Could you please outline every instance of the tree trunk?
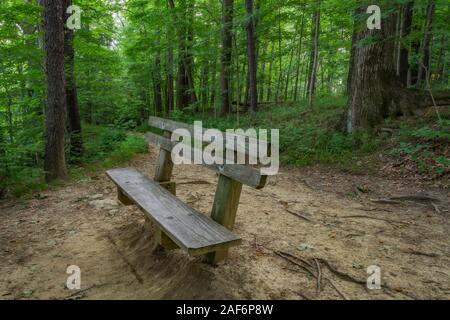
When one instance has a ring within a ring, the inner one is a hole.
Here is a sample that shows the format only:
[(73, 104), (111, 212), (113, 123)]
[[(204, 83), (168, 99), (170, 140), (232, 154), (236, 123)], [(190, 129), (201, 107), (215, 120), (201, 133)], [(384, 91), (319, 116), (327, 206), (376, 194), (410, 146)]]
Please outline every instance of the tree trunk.
[[(161, 65), (161, 30), (158, 25), (156, 32), (156, 42), (155, 44), (156, 48), (154, 66), (153, 74), (154, 90), (154, 102), (156, 115), (159, 116), (161, 115), (163, 110), (162, 93), (162, 88)], [(156, 0), (155, 3), (156, 8), (159, 9), (160, 7), (160, 0)]]
[(297, 52), (297, 59), (296, 74), (295, 78), (294, 97), (294, 101), (297, 101), (298, 95), (298, 88), (300, 75), (301, 59), (302, 47), (303, 43), (304, 25), (305, 20), (304, 18), (304, 14), (303, 12), (302, 16), (300, 32), (300, 36)]
[[(178, 14), (175, 19), (178, 26), (177, 32), (178, 38), (178, 67), (176, 83), (176, 102), (177, 110), (182, 110), (189, 106), (189, 103), (191, 99), (189, 92), (189, 88), (188, 71), (186, 67), (188, 64), (187, 60), (188, 58), (187, 50), (188, 52), (187, 41), (187, 34), (188, 30), (186, 26), (187, 22), (184, 20), (187, 13), (186, 0), (180, 0), (180, 10), (184, 13), (182, 18)], [(174, 0), (168, 0), (170, 8), (173, 10), (175, 9), (175, 5)]]
[(294, 40), (294, 46), (292, 46), (290, 54), (290, 57), (288, 67), (286, 74), (286, 80), (284, 96), (284, 101), (287, 101), (288, 99), (288, 95), (290, 79), (291, 72), (294, 55), (296, 50), (295, 49), (295, 37)]
[(247, 53), (248, 59), (249, 79), (250, 101), (250, 112), (256, 112), (257, 110), (258, 99), (257, 82), (257, 72), (256, 49), (256, 41), (254, 15), (254, 5), (253, 0), (245, 0), (246, 14), (246, 18), (247, 26), (246, 24), (247, 36)]
[(262, 56), (263, 58), (259, 60), (261, 61), (262, 59), (262, 64), (261, 71), (259, 75), (259, 88), (258, 93), (259, 97), (258, 100), (262, 102), (264, 99), (264, 94), (265, 78), (266, 66), (266, 62), (267, 46), (264, 46)]
[(272, 44), (272, 47), (270, 55), (269, 73), (268, 77), (267, 92), (267, 101), (270, 101), (272, 96), (272, 76), (274, 59), (275, 45), (276, 44)]
[(186, 11), (187, 18), (187, 22), (186, 49), (185, 62), (187, 85), (188, 83), (188, 90), (189, 102), (191, 105), (195, 105), (196, 111), (198, 111), (198, 100), (195, 87), (194, 74), (194, 59), (192, 55), (192, 48), (194, 40), (194, 30), (193, 30), (195, 14), (194, 11), (194, 0), (188, 0), (188, 3)]
[(283, 70), (282, 69), (282, 60), (283, 56), (282, 51), (282, 32), (281, 23), (282, 19), (281, 12), (281, 4), (279, 4), (278, 9), (278, 53), (279, 57), (278, 62), (279, 63), (278, 68), (278, 78), (275, 95), (275, 101), (278, 102), (280, 97), (280, 93), (282, 89)]
[(320, 0), (317, 0), (315, 11), (313, 14), (312, 21), (311, 44), (311, 50), (310, 65), (308, 75), (308, 83), (307, 87), (308, 101), (308, 106), (312, 108), (316, 89), (317, 73), (319, 46), (320, 22)]
[(206, 58), (202, 64), (201, 79), (201, 101), (202, 111), (206, 109), (208, 104), (208, 100), (209, 82), (209, 62)]
[(222, 13), (222, 34), (221, 69), (221, 114), (224, 115), (228, 114), (231, 110), (230, 101), (230, 82), (232, 62), (232, 37), (233, 15), (233, 0), (223, 0)]
[(166, 69), (167, 75), (166, 106), (166, 112), (171, 113), (174, 109), (174, 71), (173, 73), (174, 67), (174, 50), (172, 44), (174, 40), (173, 37), (173, 33), (175, 22), (174, 16), (173, 9), (170, 4), (170, 1), (168, 1), (168, 5), (170, 9), (170, 20), (167, 26), (167, 39), (168, 47)]
[(66, 179), (68, 175), (66, 166), (64, 146), (65, 119), (66, 117), (66, 96), (64, 58), (64, 34), (63, 5), (61, 1), (44, 0), (44, 22), (45, 38), (46, 60), (47, 84), (47, 104), (46, 121), (44, 169), (46, 172), (46, 180), (50, 181), (58, 178), (62, 179)]
[(429, 0), (427, 7), (427, 12), (424, 33), (422, 42), (421, 47), (421, 59), (418, 68), (418, 79), (417, 77), (416, 87), (421, 87), (423, 83), (428, 81), (427, 77), (429, 76), (430, 70), (430, 45), (432, 36), (431, 32), (432, 30), (432, 26), (435, 10), (435, 4), (436, 0)]
[[(407, 46), (403, 43), (400, 50), (400, 57), (398, 69), (398, 73), (402, 82), (406, 87), (408, 84), (409, 57), (409, 50)], [(413, 17), (413, 13), (414, 1), (408, 1), (404, 6), (403, 11), (402, 28), (401, 36), (401, 40), (405, 39), (411, 32), (412, 23)]]
[[(70, 142), (70, 163), (78, 163), (83, 153), (83, 144), (81, 122), (78, 104), (76, 82), (74, 68), (74, 51), (73, 42), (74, 34), (73, 30), (66, 28), (64, 30), (64, 44), (65, 66), (66, 93), (68, 124), (68, 134)], [(67, 8), (72, 5), (72, 0), (62, 0), (64, 21), (68, 21), (69, 15), (67, 12)]]
[[(356, 10), (363, 18), (355, 23), (353, 42), (353, 52), (350, 80), (348, 88), (347, 118), (346, 125), (348, 132), (353, 132), (358, 130), (372, 127), (380, 123), (385, 118), (391, 115), (404, 114), (410, 114), (410, 109), (415, 103), (411, 95), (396, 75), (395, 61), (394, 57), (395, 43), (390, 38), (395, 31), (396, 25), (395, 14), (383, 16), (381, 30), (370, 30), (365, 26), (366, 22), (364, 18), (366, 7), (361, 7)], [(389, 12), (392, 5), (384, 3), (381, 12)], [(366, 41), (369, 37), (377, 40), (362, 45), (360, 41)]]

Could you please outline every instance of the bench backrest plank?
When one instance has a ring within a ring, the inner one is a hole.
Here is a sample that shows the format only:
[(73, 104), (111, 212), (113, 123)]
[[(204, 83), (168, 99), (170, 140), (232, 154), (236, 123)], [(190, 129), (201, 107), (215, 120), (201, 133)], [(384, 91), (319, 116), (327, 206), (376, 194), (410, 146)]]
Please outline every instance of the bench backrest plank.
[[(260, 189), (264, 187), (267, 181), (267, 176), (261, 174), (260, 170), (249, 166), (243, 165), (238, 165), (234, 164), (230, 165), (226, 164), (222, 165), (210, 165), (203, 163), (206, 167), (232, 179), (233, 179), (253, 188)], [(167, 152), (171, 152), (172, 150), (178, 143), (170, 140), (167, 138), (149, 132), (145, 134), (146, 139), (151, 143), (158, 145), (159, 147)]]
[[(157, 117), (149, 117), (149, 125), (151, 126), (165, 131), (172, 132), (176, 131), (178, 129), (184, 129), (188, 131), (193, 139), (202, 140), (202, 142), (209, 142), (202, 139), (204, 137), (198, 137), (194, 136), (195, 131), (193, 125), (188, 124), (174, 121), (169, 119), (165, 119)], [(253, 155), (257, 155), (258, 151), (258, 139), (255, 137), (240, 135), (233, 133), (227, 133), (228, 137), (233, 139), (234, 143), (234, 147), (232, 150), (235, 152), (239, 152), (243, 149), (246, 156)], [(270, 155), (271, 147), (269, 142), (267, 140), (266, 147), (267, 147), (266, 154)], [(209, 128), (203, 128), (202, 134), (206, 132)], [(226, 149), (230, 147), (226, 145), (226, 141), (224, 141), (224, 148)]]

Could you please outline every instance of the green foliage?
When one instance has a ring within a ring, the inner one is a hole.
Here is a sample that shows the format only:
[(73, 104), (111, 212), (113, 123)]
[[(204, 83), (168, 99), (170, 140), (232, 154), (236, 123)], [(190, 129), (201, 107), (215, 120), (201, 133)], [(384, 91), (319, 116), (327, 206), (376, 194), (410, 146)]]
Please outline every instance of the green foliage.
[(282, 164), (304, 166), (315, 163), (338, 164), (351, 164), (354, 157), (372, 152), (379, 147), (379, 138), (368, 132), (361, 132), (357, 134), (345, 134), (336, 129), (343, 113), (346, 99), (340, 96), (319, 98), (316, 107), (312, 110), (308, 109), (305, 101), (299, 104), (271, 106), (255, 115), (247, 114), (241, 117), (239, 123), (233, 118), (219, 118), (206, 114), (202, 116), (176, 113), (173, 117), (179, 121), (191, 123), (196, 120), (202, 120), (204, 128), (217, 128), (223, 131), (227, 129), (234, 128), (280, 129), (280, 155)]
[(399, 142), (398, 146), (389, 151), (390, 155), (407, 157), (415, 163), (420, 173), (434, 176), (442, 174), (450, 167), (450, 160), (448, 152), (450, 144), (450, 120), (443, 120), (442, 122), (428, 123), (423, 121), (403, 123), (397, 133), (396, 138)]
[(86, 150), (84, 156), (83, 163), (87, 164), (91, 163), (101, 163), (107, 167), (116, 164), (130, 160), (135, 153), (142, 153), (146, 152), (148, 148), (148, 144), (142, 136), (133, 134), (128, 134), (125, 130), (112, 127), (104, 127), (89, 125), (85, 125), (84, 134), (84, 138)]
[[(43, 189), (48, 186), (44, 181), (44, 173), (42, 169), (43, 145), (43, 140), (41, 136), (33, 130), (22, 132), (27, 134), (15, 144), (8, 143), (0, 139), (0, 157), (2, 161), (0, 164), (0, 190), (5, 190), (16, 196), (20, 196), (30, 191)], [(96, 168), (105, 168), (120, 164), (129, 161), (135, 154), (148, 152), (148, 143), (141, 135), (129, 134), (123, 129), (117, 129), (113, 127), (104, 127), (84, 124), (83, 138), (85, 142), (85, 153), (82, 160), (83, 166), (88, 170)], [(81, 175), (85, 172), (85, 168), (71, 168), (75, 174)]]
[[(129, 160), (133, 154), (146, 151), (146, 143), (139, 135), (129, 135), (130, 131), (147, 132), (146, 118), (155, 114), (155, 85), (158, 75), (157, 60), (159, 64), (164, 109), (169, 80), (169, 70), (173, 77), (175, 87), (181, 55), (188, 53), (193, 58), (192, 80), (199, 102), (183, 110), (175, 110), (171, 116), (183, 122), (204, 121), (204, 126), (224, 129), (240, 127), (280, 128), (281, 153), (283, 164), (306, 165), (317, 163), (338, 163), (349, 165), (358, 157), (379, 149), (382, 139), (369, 131), (346, 136), (337, 129), (347, 99), (341, 95), (345, 92), (354, 22), (353, 15), (357, 1), (321, 0), (321, 27), (316, 94), (318, 98), (312, 110), (306, 109), (304, 100), (311, 46), (312, 14), (317, 4), (315, 0), (300, 1), (282, 0), (255, 1), (258, 41), (258, 89), (264, 88), (261, 110), (256, 114), (236, 114), (236, 105), (229, 116), (219, 117), (220, 81), (221, 3), (214, 0), (195, 0), (175, 1), (174, 11), (163, 1), (129, 0), (74, 0), (82, 9), (81, 30), (76, 30), (74, 39), (76, 88), (83, 127), (85, 153), (81, 160), (82, 165), (110, 165)], [(38, 1), (2, 0), (0, 4), (0, 198), (5, 189), (19, 195), (27, 190), (43, 187), (44, 125), (46, 105), (45, 56), (43, 48), (42, 11)], [(448, 155), (444, 151), (449, 139), (449, 120), (439, 124), (403, 125), (395, 135), (396, 149), (393, 153), (408, 155), (426, 172), (430, 167), (440, 171), (448, 166)], [(430, 57), (433, 88), (448, 89), (448, 25), (449, 7), (444, 0), (437, 0)], [(234, 5), (232, 78), (230, 90), (233, 101), (245, 102), (247, 62), (244, 0), (236, 0)], [(408, 48), (422, 41), (428, 0), (417, 0), (415, 5), (412, 33), (401, 41)], [(417, 67), (422, 50), (410, 50), (410, 64)], [(189, 33), (186, 50), (179, 41), (183, 33)], [(405, 4), (407, 0), (396, 0), (396, 7)]]

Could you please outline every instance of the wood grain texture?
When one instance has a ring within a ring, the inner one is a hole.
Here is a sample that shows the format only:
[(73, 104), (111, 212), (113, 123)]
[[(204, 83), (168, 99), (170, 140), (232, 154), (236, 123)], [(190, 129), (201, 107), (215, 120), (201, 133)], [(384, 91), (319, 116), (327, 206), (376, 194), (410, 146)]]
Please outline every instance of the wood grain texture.
[[(203, 137), (197, 137), (193, 134), (195, 133), (193, 125), (188, 124), (171, 120), (152, 116), (149, 119), (149, 125), (156, 128), (166, 131), (173, 132), (178, 129), (183, 129), (187, 130), (190, 134), (193, 140), (196, 139), (203, 142), (210, 142), (204, 140)], [(256, 155), (258, 151), (258, 139), (254, 137), (250, 136), (241, 135), (234, 133), (228, 133), (228, 137), (234, 138), (234, 147), (229, 149), (235, 151), (244, 150), (244, 154), (248, 156), (251, 153)], [(266, 154), (270, 155), (271, 151), (271, 146), (270, 141), (267, 141), (267, 152)], [(202, 134), (203, 134), (211, 128), (203, 128)], [(248, 157), (246, 157), (246, 161), (248, 161)], [(226, 146), (225, 141), (224, 142), (224, 146)], [(223, 133), (225, 138), (225, 133)]]
[[(230, 178), (240, 182), (248, 186), (258, 189), (262, 189), (266, 185), (267, 179), (267, 175), (262, 175), (259, 169), (253, 168), (249, 166), (243, 165), (209, 165), (204, 163), (205, 166), (212, 170)], [(149, 132), (144, 135), (148, 142), (158, 145), (162, 149), (166, 150), (167, 152), (171, 152), (174, 147), (178, 142), (174, 142), (166, 138), (150, 132)]]
[[(160, 148), (160, 150), (155, 170), (155, 173), (154, 180), (158, 182), (169, 182), (171, 179), (174, 164), (173, 164), (171, 156), (171, 152), (163, 148)], [(165, 138), (169, 137), (170, 139), (170, 132), (166, 131), (163, 133)]]
[[(213, 206), (211, 214), (211, 218), (231, 231), (234, 227), (235, 221), (242, 189), (242, 183), (238, 182), (223, 175), (220, 175), (218, 183)], [(215, 264), (227, 257), (228, 248), (206, 254), (206, 260), (208, 263)]]
[(195, 256), (204, 254), (237, 245), (241, 242), (241, 239), (235, 235), (223, 226), (193, 209), (155, 182), (149, 179), (134, 168), (126, 168), (122, 169), (107, 170), (107, 174), (126, 196), (134, 201), (143, 211), (146, 215), (154, 221), (159, 228), (182, 249)]

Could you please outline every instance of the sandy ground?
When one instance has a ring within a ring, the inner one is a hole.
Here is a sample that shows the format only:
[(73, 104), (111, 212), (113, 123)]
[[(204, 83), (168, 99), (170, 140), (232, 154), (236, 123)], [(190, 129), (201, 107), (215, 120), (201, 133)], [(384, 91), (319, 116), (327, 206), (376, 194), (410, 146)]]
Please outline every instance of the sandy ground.
[[(39, 197), (26, 200), (11, 200), (0, 203), (0, 299), (297, 299), (450, 299), (450, 215), (447, 190), (421, 187), (408, 180), (394, 181), (386, 177), (358, 176), (323, 168), (283, 169), (277, 177), (272, 177), (267, 187), (259, 191), (244, 186), (234, 232), (243, 238), (242, 245), (231, 250), (228, 260), (216, 267), (202, 263), (201, 258), (192, 258), (180, 251), (156, 252), (152, 227), (145, 223), (144, 215), (136, 207), (126, 207), (117, 203), (115, 188), (103, 173), (94, 174), (87, 179), (41, 193)], [(176, 166), (174, 173), (179, 197), (201, 212), (208, 214), (212, 204), (217, 178), (213, 172), (201, 166)], [(399, 204), (376, 203), (370, 200), (411, 193), (425, 193), (441, 200), (437, 211), (430, 202), (407, 201)], [(82, 287), (80, 292), (66, 289), (66, 267), (75, 264), (81, 268)], [(379, 291), (366, 289), (367, 267), (372, 265), (380, 266), (383, 288)], [(152, 148), (150, 154), (139, 156), (130, 164), (152, 176), (157, 151)], [(319, 289), (316, 277), (319, 273), (321, 280)], [(355, 191), (357, 185), (363, 192)]]

